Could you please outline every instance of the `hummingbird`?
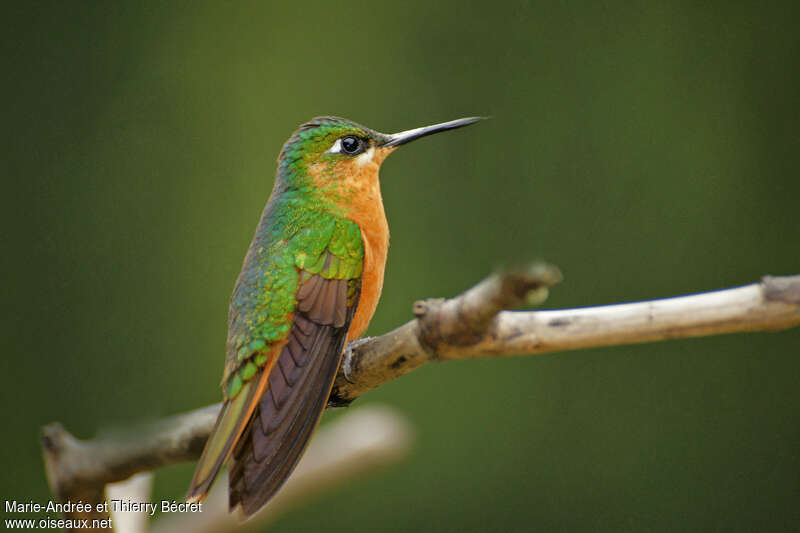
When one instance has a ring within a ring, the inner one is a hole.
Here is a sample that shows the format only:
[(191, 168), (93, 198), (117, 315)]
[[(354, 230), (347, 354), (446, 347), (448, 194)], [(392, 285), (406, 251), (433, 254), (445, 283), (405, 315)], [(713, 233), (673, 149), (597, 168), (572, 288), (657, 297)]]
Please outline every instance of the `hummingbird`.
[(389, 242), (389, 231), (379, 184), (379, 169), (386, 157), (398, 147), (425, 136), (474, 124), (480, 117), (465, 118), (391, 134), (383, 134), (341, 117), (317, 117), (299, 127), (283, 146), (279, 156), (274, 186), (246, 256), (230, 300), (225, 366), (222, 380), (223, 406), (197, 466), (187, 496), (187, 502), (202, 501), (224, 465), (228, 463), (230, 511), (239, 506), (246, 517), (254, 513), (276, 493), (295, 468), (306, 447), (326, 405), (347, 342), (359, 338), (367, 329), (381, 294)]

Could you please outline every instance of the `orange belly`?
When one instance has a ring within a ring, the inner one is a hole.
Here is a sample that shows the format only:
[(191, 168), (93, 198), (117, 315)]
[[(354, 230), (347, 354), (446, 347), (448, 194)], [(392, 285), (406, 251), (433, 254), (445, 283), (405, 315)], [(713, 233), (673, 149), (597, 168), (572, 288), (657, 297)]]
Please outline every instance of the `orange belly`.
[(361, 284), (361, 292), (357, 308), (347, 336), (347, 342), (358, 338), (365, 332), (374, 314), (381, 294), (384, 277), (384, 273), (388, 250), (388, 227), (385, 223), (385, 214), (383, 218), (385, 231), (377, 233), (367, 231), (362, 227), (361, 233), (364, 245), (364, 263)]

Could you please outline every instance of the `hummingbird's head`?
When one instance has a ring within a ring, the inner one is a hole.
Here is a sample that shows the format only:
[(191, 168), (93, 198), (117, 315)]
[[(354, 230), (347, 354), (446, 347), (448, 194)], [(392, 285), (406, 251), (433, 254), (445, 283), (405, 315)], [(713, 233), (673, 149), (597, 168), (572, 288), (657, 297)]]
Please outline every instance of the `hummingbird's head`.
[(416, 139), (432, 134), (462, 127), (477, 122), (481, 117), (465, 118), (391, 134), (381, 133), (346, 119), (335, 117), (317, 117), (302, 125), (284, 145), (278, 160), (278, 175), (283, 185), (317, 192), (336, 204), (348, 203), (349, 199), (379, 196), (378, 170), (385, 158), (398, 147)]

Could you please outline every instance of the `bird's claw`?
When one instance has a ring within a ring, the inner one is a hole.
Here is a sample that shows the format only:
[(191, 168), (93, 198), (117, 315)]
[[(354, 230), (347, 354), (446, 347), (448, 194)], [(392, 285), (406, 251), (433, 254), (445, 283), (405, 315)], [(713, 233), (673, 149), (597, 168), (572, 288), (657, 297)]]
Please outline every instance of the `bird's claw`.
[(343, 359), (341, 367), (344, 378), (350, 383), (354, 383), (351, 377), (353, 370), (353, 349), (371, 340), (373, 337), (365, 337), (363, 338), (352, 341), (346, 345), (343, 356)]

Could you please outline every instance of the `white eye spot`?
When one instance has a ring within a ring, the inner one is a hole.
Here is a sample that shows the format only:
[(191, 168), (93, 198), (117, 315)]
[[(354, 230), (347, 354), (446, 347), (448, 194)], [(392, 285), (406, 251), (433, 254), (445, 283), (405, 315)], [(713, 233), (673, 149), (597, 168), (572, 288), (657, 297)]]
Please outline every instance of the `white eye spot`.
[(336, 140), (332, 146), (324, 153), (341, 153), (342, 150), (341, 139), (336, 139)]
[(363, 167), (363, 166), (372, 161), (375, 149), (374, 147), (370, 147), (367, 151), (363, 153), (356, 158), (359, 167)]

